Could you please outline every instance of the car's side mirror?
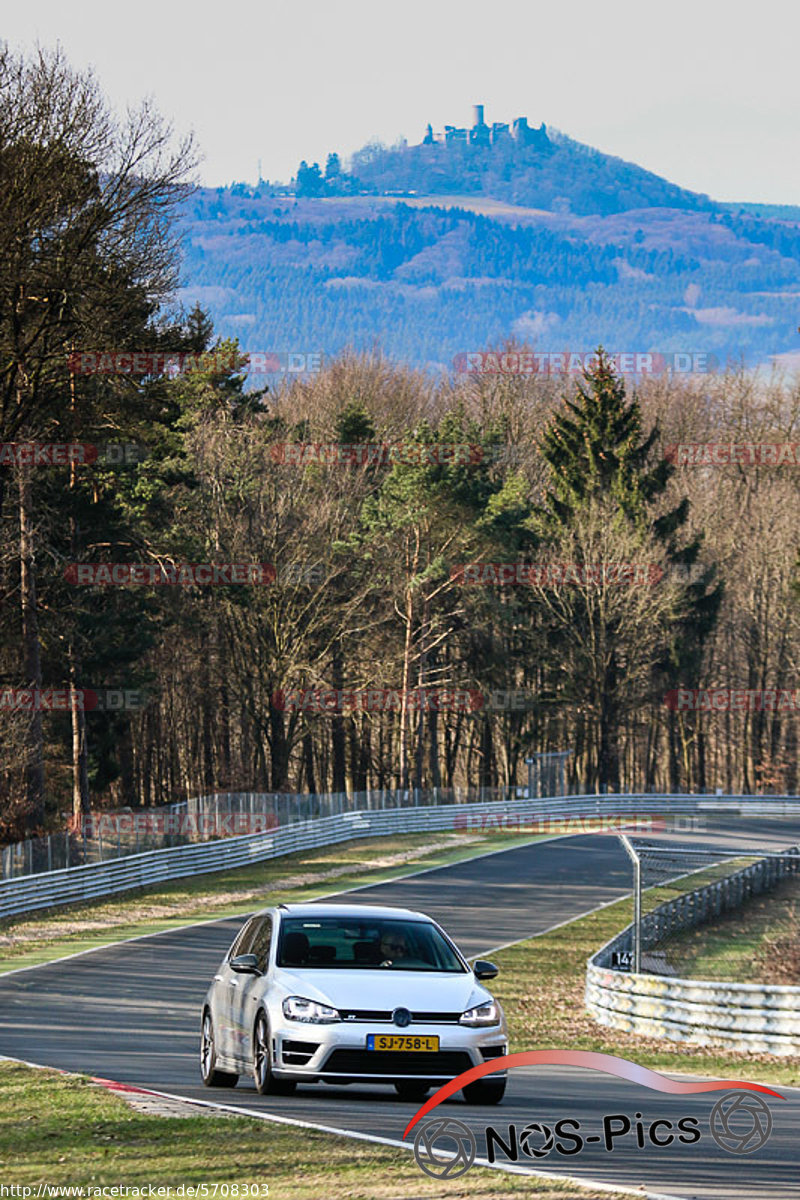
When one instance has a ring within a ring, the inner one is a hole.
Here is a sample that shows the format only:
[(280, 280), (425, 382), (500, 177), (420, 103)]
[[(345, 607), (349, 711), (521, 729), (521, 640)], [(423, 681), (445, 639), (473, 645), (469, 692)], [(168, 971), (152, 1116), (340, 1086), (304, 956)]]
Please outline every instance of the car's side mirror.
[(478, 980), (487, 980), (495, 978), (499, 972), (499, 968), (494, 964), (487, 960), (476, 960), (473, 967), (473, 973)]
[(230, 960), (229, 965), (233, 972), (257, 975), (261, 973), (259, 969), (257, 956), (254, 954), (243, 954), (234, 957)]

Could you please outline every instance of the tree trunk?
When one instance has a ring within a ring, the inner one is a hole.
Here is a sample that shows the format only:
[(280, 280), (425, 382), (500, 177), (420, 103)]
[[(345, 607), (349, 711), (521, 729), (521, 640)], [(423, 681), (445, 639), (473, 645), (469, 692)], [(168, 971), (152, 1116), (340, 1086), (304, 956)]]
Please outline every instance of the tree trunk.
[(401, 782), (401, 788), (405, 789), (409, 787), (408, 735), (408, 724), (407, 701), (410, 683), (410, 665), (412, 645), (413, 621), (413, 595), (410, 585), (406, 591), (405, 629), (400, 719), (400, 745), (399, 749)]
[(680, 785), (679, 762), (677, 748), (677, 714), (671, 710), (667, 714), (668, 737), (669, 792), (674, 794), (679, 792)]
[(220, 749), (222, 762), (220, 783), (221, 787), (227, 789), (231, 788), (232, 767), (230, 715), (229, 706), (229, 694), (226, 681), (223, 677), (220, 686)]
[(121, 731), (118, 744), (118, 757), (120, 769), (120, 777), (121, 797), (123, 805), (130, 807), (139, 807), (141, 800), (137, 793), (133, 748), (133, 737), (131, 719), (126, 719)]
[(438, 789), (442, 787), (439, 754), (439, 745), (438, 710), (433, 706), (428, 713), (428, 721), (429, 783), (432, 788)]
[[(30, 465), (19, 466), (20, 579), (21, 620), (24, 658), (25, 687), (40, 689), (42, 684), (35, 570), (35, 555), (30, 474)], [(44, 823), (44, 762), (41, 708), (38, 701), (32, 708), (26, 734), (25, 786), (26, 790), (25, 822), (27, 830), (31, 832), (42, 828)]]
[(70, 701), (72, 733), (73, 815), (79, 828), (82, 816), (89, 813), (90, 807), (85, 709), (78, 699), (78, 670), (73, 649), (70, 645), (69, 652)]
[[(334, 711), (331, 718), (332, 762), (333, 777), (332, 782), (332, 789), (334, 793), (346, 793), (346, 748), (344, 720), (340, 712)], [(339, 695), (343, 688), (343, 667), (341, 643), (337, 639), (334, 643), (332, 654), (332, 682), (334, 688)]]
[(697, 774), (696, 772), (697, 783), (696, 790), (700, 793), (704, 793), (707, 788), (706, 743), (706, 734), (703, 722), (702, 715), (698, 713), (696, 728), (697, 750)]
[(491, 722), (489, 717), (484, 715), (480, 718), (481, 722), (480, 737), (479, 783), (481, 788), (489, 789), (492, 785), (493, 779), (493, 746)]
[(365, 712), (361, 714), (361, 726), (358, 739), (358, 753), (357, 770), (355, 774), (355, 791), (365, 792), (369, 786), (369, 773), (371, 753), (371, 746), (369, 718)]
[(306, 790), (312, 795), (316, 794), (317, 789), (315, 779), (313, 745), (313, 738), (310, 730), (306, 730), (303, 735), (302, 740), (302, 748)]
[(598, 756), (599, 788), (601, 792), (619, 793), (620, 784), (618, 736), (618, 727), (616, 705), (616, 692), (617, 680), (616, 657), (612, 654), (604, 675), (600, 709), (599, 748)]
[(271, 790), (275, 792), (285, 791), (287, 783), (289, 751), (285, 725), (285, 712), (275, 706), (270, 695), (269, 703), (270, 750), (271, 766)]
[(201, 693), (199, 698), (202, 706), (202, 789), (205, 794), (210, 794), (215, 790), (214, 761), (214, 735), (211, 706), (214, 693), (212, 684), (209, 657), (204, 655), (202, 659), (201, 674)]

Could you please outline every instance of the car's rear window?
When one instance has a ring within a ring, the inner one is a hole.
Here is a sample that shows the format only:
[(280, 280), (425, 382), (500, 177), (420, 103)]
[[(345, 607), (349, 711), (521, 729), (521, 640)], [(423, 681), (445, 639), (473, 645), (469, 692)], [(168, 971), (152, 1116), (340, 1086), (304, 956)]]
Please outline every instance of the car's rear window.
[(425, 972), (463, 973), (466, 969), (450, 944), (434, 926), (428, 922), (392, 919), (325, 917), (287, 917), (282, 920), (277, 959), (278, 966), (327, 969), (402, 970)]

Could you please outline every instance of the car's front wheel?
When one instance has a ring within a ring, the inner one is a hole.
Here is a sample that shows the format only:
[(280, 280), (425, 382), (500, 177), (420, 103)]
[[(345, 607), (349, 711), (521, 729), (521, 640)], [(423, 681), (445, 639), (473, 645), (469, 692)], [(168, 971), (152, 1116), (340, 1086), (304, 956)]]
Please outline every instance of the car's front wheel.
[(429, 1091), (430, 1085), (426, 1083), (412, 1080), (402, 1080), (394, 1083), (395, 1089), (401, 1099), (407, 1101), (419, 1101), (423, 1100)]
[(219, 1070), (216, 1065), (216, 1055), (213, 1023), (210, 1011), (204, 1012), (201, 1034), (200, 1061), (201, 1075), (203, 1084), (208, 1087), (234, 1087), (238, 1081), (238, 1075), (236, 1074)]
[(271, 1070), (270, 1036), (266, 1017), (263, 1012), (258, 1015), (254, 1031), (253, 1046), (253, 1075), (257, 1092), (262, 1095), (290, 1095), (296, 1090), (296, 1081), (276, 1079)]
[(467, 1103), (479, 1105), (493, 1105), (499, 1103), (503, 1098), (506, 1087), (506, 1078), (502, 1077), (480, 1079), (462, 1088), (464, 1098)]

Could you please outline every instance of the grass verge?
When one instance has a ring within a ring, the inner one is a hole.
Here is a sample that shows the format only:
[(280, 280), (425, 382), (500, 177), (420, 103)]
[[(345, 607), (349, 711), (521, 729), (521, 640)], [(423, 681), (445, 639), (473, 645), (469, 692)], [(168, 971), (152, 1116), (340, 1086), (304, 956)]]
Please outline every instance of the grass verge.
[(716, 921), (671, 937), (668, 946), (668, 959), (681, 975), (692, 978), (723, 980), (737, 982), (794, 985), (800, 984), (800, 949), (797, 945), (800, 910), (800, 879), (792, 877), (783, 881), (771, 891), (754, 898), (743, 909), (727, 914)]
[(85, 1079), (0, 1061), (0, 1178), (3, 1184), (37, 1188), (40, 1183), (52, 1187), (163, 1187), (175, 1190), (182, 1185), (207, 1185), (210, 1198), (215, 1184), (239, 1185), (239, 1197), (244, 1196), (243, 1185), (268, 1187), (269, 1200), (399, 1200), (441, 1196), (444, 1186), (449, 1200), (499, 1200), (511, 1196), (535, 1196), (539, 1200), (607, 1200), (607, 1193), (474, 1167), (462, 1179), (444, 1184), (423, 1174), (411, 1155), (398, 1149), (245, 1117), (162, 1117), (138, 1113), (121, 1098)]
[(195, 921), (241, 915), (270, 904), (311, 899), (323, 892), (339, 892), (358, 885), (385, 882), (413, 872), (454, 863), (496, 850), (501, 850), (543, 839), (529, 836), (479, 835), (447, 831), (354, 840), (251, 864), (239, 868), (192, 877), (50, 911), (22, 915), (0, 922), (0, 973), (129, 938), (176, 928)]
[(800, 1057), (779, 1057), (722, 1050), (645, 1038), (596, 1025), (584, 1006), (586, 960), (631, 921), (631, 900), (625, 899), (544, 935), (520, 943), (491, 955), (502, 971), (491, 987), (507, 1013), (512, 1051), (548, 1048), (597, 1051), (618, 1055), (659, 1071), (680, 1072), (795, 1086), (800, 1085)]

